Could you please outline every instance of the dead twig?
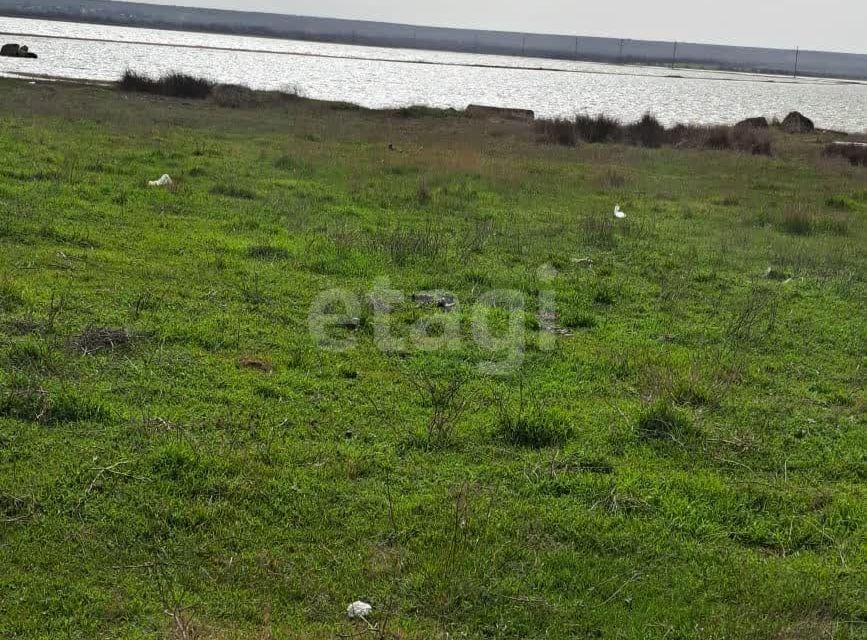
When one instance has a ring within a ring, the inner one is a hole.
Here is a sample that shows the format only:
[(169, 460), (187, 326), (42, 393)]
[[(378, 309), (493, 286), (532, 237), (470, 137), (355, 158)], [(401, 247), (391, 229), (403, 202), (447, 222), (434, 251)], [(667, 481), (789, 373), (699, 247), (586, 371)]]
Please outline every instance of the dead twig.
[(97, 472), (87, 488), (84, 494), (76, 506), (76, 512), (78, 512), (91, 494), (101, 479), (107, 476), (119, 477), (146, 482), (150, 482), (149, 478), (134, 475), (117, 470), (120, 467), (131, 464), (130, 462), (125, 460), (106, 467), (96, 467), (89, 470)]

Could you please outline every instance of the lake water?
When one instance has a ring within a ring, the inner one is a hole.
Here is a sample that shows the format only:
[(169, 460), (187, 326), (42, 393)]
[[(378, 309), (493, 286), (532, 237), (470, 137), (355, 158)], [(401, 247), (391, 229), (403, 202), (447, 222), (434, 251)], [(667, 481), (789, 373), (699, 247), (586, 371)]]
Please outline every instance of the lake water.
[(114, 81), (128, 68), (154, 76), (171, 70), (209, 77), (219, 82), (244, 84), (257, 89), (296, 89), (309, 98), (352, 102), (376, 109), (417, 104), (462, 109), (471, 103), (532, 109), (541, 117), (571, 116), (577, 113), (603, 113), (625, 120), (635, 120), (648, 110), (664, 122), (731, 123), (752, 115), (781, 116), (799, 109), (822, 127), (859, 133), (867, 131), (867, 83), (832, 80), (651, 67), (610, 65), (544, 59), (367, 47), (236, 36), (104, 26), (0, 17), (0, 41), (26, 44), (39, 55), (39, 60), (0, 59), (0, 76), (37, 76)]

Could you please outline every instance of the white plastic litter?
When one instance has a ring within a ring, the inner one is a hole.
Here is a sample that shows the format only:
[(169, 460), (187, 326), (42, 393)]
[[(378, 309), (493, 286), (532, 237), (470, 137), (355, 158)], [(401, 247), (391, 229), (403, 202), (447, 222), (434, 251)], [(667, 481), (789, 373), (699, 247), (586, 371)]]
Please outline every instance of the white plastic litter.
[(625, 212), (621, 211), (620, 207), (621, 206), (617, 205), (614, 210), (614, 216), (618, 219), (624, 219), (627, 217)]
[(157, 180), (153, 181), (149, 181), (148, 184), (151, 187), (169, 187), (174, 184), (172, 179), (168, 174), (164, 174)]
[(360, 601), (355, 601), (347, 607), (347, 616), (351, 619), (364, 619), (370, 616), (372, 612), (372, 607), (370, 604)]

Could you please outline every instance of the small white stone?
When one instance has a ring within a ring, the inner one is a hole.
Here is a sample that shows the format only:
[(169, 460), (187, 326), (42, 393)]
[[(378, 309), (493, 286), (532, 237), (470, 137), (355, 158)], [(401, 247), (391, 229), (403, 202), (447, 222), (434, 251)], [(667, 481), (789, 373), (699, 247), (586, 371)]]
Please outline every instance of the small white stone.
[(347, 607), (347, 616), (351, 619), (367, 618), (372, 614), (372, 607), (370, 604), (360, 601), (355, 601)]

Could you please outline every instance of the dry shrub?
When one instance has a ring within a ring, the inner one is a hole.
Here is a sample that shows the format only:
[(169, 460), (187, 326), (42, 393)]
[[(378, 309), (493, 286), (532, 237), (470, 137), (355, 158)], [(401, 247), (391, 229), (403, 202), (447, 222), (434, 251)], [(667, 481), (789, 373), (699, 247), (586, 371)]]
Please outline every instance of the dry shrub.
[(477, 173), (481, 168), (481, 156), (477, 150), (466, 146), (451, 149), (445, 157), (443, 161), (444, 168), (450, 171), (461, 173)]
[(716, 150), (734, 150), (755, 155), (771, 155), (771, 142), (769, 133), (765, 130), (745, 125), (740, 125), (733, 127), (715, 126), (677, 125), (668, 131), (668, 136), (671, 143), (679, 147), (696, 148)]
[(208, 97), (211, 94), (214, 84), (209, 80), (180, 73), (171, 73), (162, 77), (159, 82), (161, 87), (161, 94), (174, 97), (203, 99)]
[(460, 374), (453, 374), (444, 378), (436, 378), (424, 373), (407, 376), (421, 402), (431, 410), (425, 427), (430, 444), (446, 444), (451, 440), (464, 415), (468, 412), (475, 400), (474, 394), (469, 390), (467, 378)]
[(436, 260), (441, 258), (447, 253), (449, 246), (449, 238), (441, 233), (431, 228), (422, 229), (395, 228), (378, 232), (372, 240), (373, 247), (386, 253), (394, 263), (401, 266), (415, 260), (422, 259)]
[(771, 289), (755, 287), (750, 291), (737, 313), (732, 317), (726, 329), (727, 338), (734, 346), (749, 344), (769, 337), (775, 330), (778, 315), (779, 297), (777, 293)]
[(432, 190), (426, 176), (421, 176), (418, 180), (416, 190), (416, 200), (421, 205), (426, 205), (432, 200)]
[(703, 129), (703, 135), (700, 134), (701, 146), (704, 148), (719, 150), (730, 149), (732, 145), (729, 135), (729, 129), (723, 126), (714, 126)]
[(592, 177), (593, 184), (600, 190), (607, 191), (621, 189), (626, 185), (628, 180), (626, 175), (619, 169), (613, 166), (606, 166), (606, 167), (595, 170)]
[(228, 84), (221, 84), (214, 87), (211, 96), (212, 101), (219, 106), (229, 108), (247, 108), (255, 106), (259, 103), (256, 93), (251, 89), (242, 85)]
[(575, 120), (575, 128), (580, 138), (589, 143), (595, 143), (616, 142), (621, 141), (624, 137), (623, 127), (618, 120), (600, 114), (594, 117), (585, 115), (578, 115)]
[(214, 87), (214, 83), (206, 79), (179, 73), (169, 73), (156, 80), (150, 78), (142, 74), (127, 69), (118, 84), (123, 91), (148, 93), (172, 97), (203, 99), (210, 95)]
[(547, 120), (541, 119), (536, 121), (535, 126), (538, 141), (547, 144), (555, 144), (572, 147), (576, 146), (578, 142), (578, 138), (575, 123), (566, 119), (561, 119)]
[(771, 139), (768, 131), (748, 123), (741, 123), (733, 127), (725, 126), (704, 126), (679, 124), (667, 129), (652, 114), (648, 113), (630, 125), (623, 125), (618, 121), (603, 115), (594, 116), (578, 115), (573, 122), (565, 119), (536, 120), (536, 129), (538, 140), (544, 143), (574, 146), (580, 141), (591, 143), (615, 143), (620, 142), (648, 148), (657, 148), (668, 145), (677, 147), (722, 150), (734, 150), (755, 155), (771, 155)]
[(131, 70), (126, 70), (118, 84), (121, 90), (129, 92), (151, 93), (158, 94), (158, 81), (139, 73)]
[(770, 135), (768, 130), (746, 125), (739, 125), (730, 129), (730, 135), (732, 147), (739, 151), (756, 155), (771, 155), (771, 144)]
[(633, 144), (644, 147), (653, 148), (658, 148), (667, 142), (668, 136), (665, 128), (655, 117), (648, 113), (643, 116), (638, 122), (632, 124), (627, 127), (627, 134), (629, 139)]
[(786, 207), (781, 216), (780, 223), (781, 228), (786, 232), (795, 235), (810, 235), (816, 227), (815, 215), (799, 202), (798, 204), (791, 204)]
[(867, 167), (867, 144), (847, 144), (833, 143), (825, 147), (824, 155), (828, 157), (839, 157), (848, 160), (851, 165), (856, 166), (863, 166)]
[(836, 213), (832, 212), (824, 215), (817, 220), (817, 226), (823, 231), (830, 234), (840, 236), (844, 236), (849, 234), (849, 227), (850, 221), (849, 216), (843, 213)]

